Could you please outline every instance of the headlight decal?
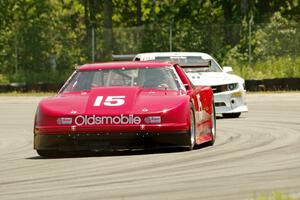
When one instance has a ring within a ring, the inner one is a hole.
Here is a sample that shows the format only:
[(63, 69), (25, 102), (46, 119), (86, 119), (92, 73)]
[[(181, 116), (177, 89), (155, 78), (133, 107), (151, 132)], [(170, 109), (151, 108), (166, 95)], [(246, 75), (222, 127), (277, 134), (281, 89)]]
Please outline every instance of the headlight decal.
[(147, 124), (160, 124), (161, 122), (161, 117), (159, 116), (149, 116), (144, 118), (144, 122)]
[(57, 124), (60, 125), (71, 125), (72, 123), (72, 118), (70, 117), (62, 117), (57, 119)]

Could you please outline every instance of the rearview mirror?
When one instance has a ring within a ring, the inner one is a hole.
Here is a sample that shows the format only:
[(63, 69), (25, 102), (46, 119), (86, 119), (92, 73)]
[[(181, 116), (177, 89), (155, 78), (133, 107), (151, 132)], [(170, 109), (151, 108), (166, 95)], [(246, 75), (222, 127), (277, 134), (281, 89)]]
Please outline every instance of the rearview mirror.
[(227, 73), (232, 73), (233, 71), (232, 67), (230, 66), (224, 66), (223, 69), (224, 72)]

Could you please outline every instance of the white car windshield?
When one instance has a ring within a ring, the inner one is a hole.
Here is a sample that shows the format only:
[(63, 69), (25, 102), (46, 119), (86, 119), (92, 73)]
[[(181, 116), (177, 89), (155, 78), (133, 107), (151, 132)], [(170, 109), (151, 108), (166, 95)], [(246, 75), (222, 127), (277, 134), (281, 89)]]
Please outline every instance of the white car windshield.
[(80, 70), (76, 71), (70, 79), (61, 90), (63, 92), (70, 91), (74, 91), (89, 90), (96, 87), (113, 87), (117, 86), (136, 87), (140, 87), (157, 89), (180, 90), (180, 84), (175, 74), (174, 70), (170, 67), (161, 67), (159, 68), (118, 68), (95, 70)]
[[(156, 55), (155, 60), (166, 61), (172, 61), (177, 63), (183, 68), (186, 73), (193, 72), (222, 72), (222, 70), (219, 66), (214, 60), (210, 60), (204, 59), (200, 56), (157, 56)], [(210, 62), (210, 65), (208, 65), (202, 64), (208, 62)]]

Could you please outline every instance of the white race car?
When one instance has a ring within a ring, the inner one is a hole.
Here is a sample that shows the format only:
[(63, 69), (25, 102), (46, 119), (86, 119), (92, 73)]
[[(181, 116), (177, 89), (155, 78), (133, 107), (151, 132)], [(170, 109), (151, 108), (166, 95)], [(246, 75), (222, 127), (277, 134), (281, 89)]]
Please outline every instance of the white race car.
[(246, 92), (244, 88), (244, 79), (236, 75), (232, 74), (232, 67), (225, 67), (222, 69), (215, 59), (211, 56), (209, 54), (196, 52), (158, 52), (156, 53), (144, 53), (138, 54), (134, 57), (133, 61), (159, 60), (164, 61), (173, 61), (179, 64), (185, 71), (187, 75), (193, 84), (197, 86), (202, 85), (210, 86), (213, 88), (215, 105), (217, 114), (221, 114), (227, 118), (238, 118), (242, 112), (247, 112), (248, 110), (245, 100), (245, 96)]

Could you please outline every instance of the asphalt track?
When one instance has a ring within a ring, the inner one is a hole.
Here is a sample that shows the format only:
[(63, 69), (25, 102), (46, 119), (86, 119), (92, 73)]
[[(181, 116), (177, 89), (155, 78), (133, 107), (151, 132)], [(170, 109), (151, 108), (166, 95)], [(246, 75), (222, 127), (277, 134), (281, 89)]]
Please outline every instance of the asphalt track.
[(0, 199), (103, 199), (111, 200), (170, 199), (174, 200), (181, 199), (253, 199), (259, 195), (277, 191), (296, 198), (300, 198), (300, 93), (285, 93), (283, 94), (251, 94), (247, 96), (249, 113), (243, 115), (238, 119), (217, 119), (217, 132), (218, 136), (215, 146), (202, 148), (191, 151), (151, 152), (143, 152), (123, 154), (88, 156), (48, 159), (38, 157), (32, 147), (32, 135), (33, 117), (39, 97), (0, 97)]

